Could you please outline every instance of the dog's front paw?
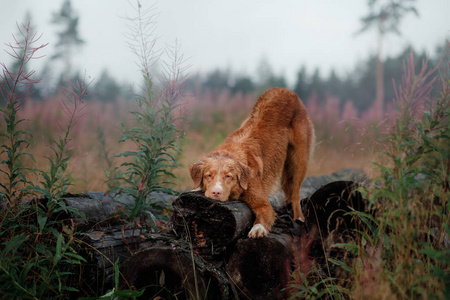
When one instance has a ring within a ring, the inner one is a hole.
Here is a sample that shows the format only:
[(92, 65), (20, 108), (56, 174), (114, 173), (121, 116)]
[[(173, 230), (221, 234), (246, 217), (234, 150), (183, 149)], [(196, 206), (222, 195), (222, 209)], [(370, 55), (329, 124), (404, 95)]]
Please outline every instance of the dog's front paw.
[(305, 218), (302, 216), (300, 217), (298, 217), (297, 220), (303, 223), (305, 222)]
[(261, 238), (268, 235), (269, 233), (265, 228), (263, 225), (259, 224), (255, 224), (250, 231), (248, 235), (249, 238)]

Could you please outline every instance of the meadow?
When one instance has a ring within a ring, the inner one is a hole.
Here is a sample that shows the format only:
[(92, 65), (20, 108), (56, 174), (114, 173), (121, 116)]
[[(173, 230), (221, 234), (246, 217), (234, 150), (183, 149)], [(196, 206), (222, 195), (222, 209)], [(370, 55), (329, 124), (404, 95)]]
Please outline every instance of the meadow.
[[(133, 103), (122, 98), (114, 102), (103, 102), (96, 100), (94, 94), (86, 100), (86, 107), (82, 118), (72, 132), (71, 146), (73, 147), (73, 154), (67, 169), (75, 180), (71, 192), (104, 191), (109, 187), (105, 184), (109, 172), (122, 161), (115, 156), (130, 146), (119, 142), (122, 135), (121, 123), (132, 124), (129, 111), (133, 109)], [(376, 121), (363, 121), (357, 117), (356, 111), (347, 105), (341, 112), (336, 98), (330, 97), (322, 108), (312, 99), (304, 100), (315, 125), (317, 141), (314, 157), (310, 164), (307, 176), (315, 176), (328, 174), (342, 168), (362, 168), (370, 175), (373, 169), (371, 163), (375, 158), (377, 140), (381, 125)], [(179, 168), (174, 171), (178, 179), (173, 189), (184, 190), (191, 188), (191, 181), (187, 166), (199, 159), (217, 146), (233, 131), (237, 129), (250, 112), (259, 95), (255, 93), (249, 94), (231, 94), (228, 90), (218, 93), (208, 92), (197, 95), (190, 93), (181, 101), (185, 101), (185, 112), (184, 137), (178, 144), (182, 151), (178, 157)], [(40, 168), (46, 165), (52, 139), (62, 131), (58, 125), (64, 118), (59, 102), (61, 95), (42, 100), (29, 99), (19, 113), (20, 117), (27, 120), (23, 124), (33, 135), (27, 152), (33, 153), (36, 163), (28, 161), (26, 166)]]

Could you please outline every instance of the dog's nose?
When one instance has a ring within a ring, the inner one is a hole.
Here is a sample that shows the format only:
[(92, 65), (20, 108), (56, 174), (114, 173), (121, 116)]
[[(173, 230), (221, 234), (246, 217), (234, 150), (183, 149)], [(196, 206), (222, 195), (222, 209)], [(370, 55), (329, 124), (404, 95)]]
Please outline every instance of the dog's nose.
[(212, 190), (211, 192), (212, 196), (217, 198), (221, 196), (222, 192), (219, 190)]

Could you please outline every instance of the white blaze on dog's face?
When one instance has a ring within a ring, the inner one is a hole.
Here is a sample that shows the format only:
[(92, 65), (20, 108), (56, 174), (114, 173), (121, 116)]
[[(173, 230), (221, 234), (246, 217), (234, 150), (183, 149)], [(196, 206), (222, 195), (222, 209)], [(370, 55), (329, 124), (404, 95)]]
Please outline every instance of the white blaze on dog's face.
[(228, 157), (218, 156), (209, 157), (189, 166), (191, 175), (194, 182), (194, 188), (199, 188), (204, 192), (206, 197), (212, 198), (221, 201), (233, 200), (238, 199), (242, 192), (248, 188), (248, 181), (250, 173), (250, 169), (245, 165), (240, 162)]

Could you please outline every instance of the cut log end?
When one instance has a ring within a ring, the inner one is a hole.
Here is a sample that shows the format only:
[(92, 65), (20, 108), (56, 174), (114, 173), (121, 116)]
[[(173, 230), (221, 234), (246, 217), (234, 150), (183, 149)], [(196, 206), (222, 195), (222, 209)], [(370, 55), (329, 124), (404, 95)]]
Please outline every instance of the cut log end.
[(191, 242), (198, 253), (215, 256), (223, 253), (230, 244), (247, 233), (252, 224), (253, 220), (252, 212), (245, 203), (238, 201), (232, 201), (222, 202), (205, 197), (202, 192), (188, 192), (180, 195), (173, 203), (174, 211), (172, 218), (172, 223), (173, 229), (178, 236), (182, 237)]

